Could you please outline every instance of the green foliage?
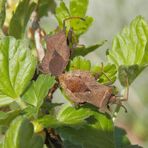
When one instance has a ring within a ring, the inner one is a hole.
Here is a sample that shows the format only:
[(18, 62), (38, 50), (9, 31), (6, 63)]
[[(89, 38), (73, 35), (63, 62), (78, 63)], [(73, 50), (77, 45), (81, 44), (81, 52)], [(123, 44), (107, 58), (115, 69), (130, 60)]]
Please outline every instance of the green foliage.
[(35, 70), (36, 62), (35, 58), (32, 55), (30, 51), (28, 46), (28, 42), (25, 40), (16, 40), (15, 38), (11, 37), (5, 37), (0, 40), (0, 85), (0, 106), (7, 104), (8, 104), (13, 101), (19, 99), (20, 95), (23, 93), (27, 86), (29, 82), (33, 76)]
[(62, 108), (56, 116), (56, 117), (49, 115), (47, 115), (42, 118), (41, 118), (38, 120), (37, 121), (41, 124), (46, 127), (59, 128), (57, 127), (68, 126), (79, 126), (77, 127), (81, 126), (86, 123), (86, 120), (84, 120), (88, 118), (93, 114), (91, 110), (84, 108), (75, 109), (75, 108), (69, 106), (65, 106), (67, 107)]
[[(148, 25), (144, 18), (140, 16), (138, 16), (132, 21), (129, 27), (125, 27), (122, 31), (121, 33), (120, 33), (114, 38), (112, 48), (109, 52), (107, 56), (109, 61), (112, 63), (114, 63), (120, 69), (120, 73), (119, 75), (124, 79), (119, 79), (122, 85), (125, 86), (126, 79), (129, 78), (129, 84), (131, 84), (143, 69), (147, 66), (148, 62), (148, 48), (147, 44), (148, 38)], [(121, 76), (121, 73), (124, 73), (124, 76)], [(125, 78), (125, 72), (127, 72)], [(133, 76), (133, 72), (137, 74), (135, 74)], [(123, 67), (127, 67), (123, 69)], [(121, 68), (119, 67), (122, 66)]]
[(4, 112), (0, 112), (0, 125), (3, 126), (9, 126), (9, 125), (13, 119), (19, 115), (20, 114), (20, 110), (12, 110), (14, 111)]
[[(75, 145), (81, 148), (83, 147), (87, 148), (91, 147), (95, 148), (104, 147), (114, 147), (114, 134), (113, 136), (114, 130), (112, 120), (108, 117), (107, 116), (96, 111), (95, 111), (85, 108), (85, 110), (87, 110), (91, 113), (91, 117), (87, 120), (88, 123), (80, 127), (76, 125), (77, 126), (72, 127), (68, 126), (65, 126), (57, 128), (57, 131), (60, 135), (64, 141), (66, 146), (64, 147), (67, 147), (67, 143), (74, 146)], [(83, 112), (79, 112), (81, 113), (80, 114), (76, 116), (79, 116), (81, 118)], [(68, 116), (69, 118), (76, 119), (71, 116), (70, 117)], [(63, 113), (67, 114), (66, 112)], [(73, 120), (68, 119), (71, 121)], [(70, 123), (73, 124), (73, 122)], [(78, 117), (76, 118), (79, 119)], [(65, 116), (67, 116), (66, 114)], [(69, 113), (68, 114), (69, 116)]]
[(27, 105), (23, 110), (23, 115), (24, 113), (26, 117), (35, 119), (36, 118), (38, 117), (38, 108), (35, 107), (31, 105), (27, 104)]
[(71, 0), (70, 3), (70, 11), (72, 16), (81, 16), (81, 17), (85, 16), (87, 10), (88, 2), (90, 1), (86, 0), (77, 1), (75, 0)]
[(38, 19), (39, 19), (44, 16), (47, 15), (49, 10), (54, 13), (56, 5), (57, 4), (53, 1), (55, 0), (38, 0), (38, 2), (36, 3), (32, 1), (34, 0), (22, 0), (17, 7), (10, 21), (9, 30), (9, 35), (13, 36), (18, 39), (24, 37), (27, 26), (28, 23), (31, 15), (35, 9), (38, 15)]
[(3, 26), (3, 24), (5, 20), (5, 16), (6, 14), (5, 10), (6, 0), (1, 0), (0, 3), (0, 30)]
[(16, 37), (14, 38), (18, 38), (18, 39), (23, 37), (25, 32), (26, 27), (32, 12), (33, 12), (34, 9), (36, 5), (35, 4), (35, 3), (29, 1), (31, 0), (22, 0), (17, 7), (13, 16), (11, 19), (9, 29), (9, 35)]
[(95, 45), (94, 45), (87, 47), (84, 46), (80, 47), (76, 47), (73, 52), (72, 54), (72, 58), (78, 56), (85, 56), (90, 53), (94, 51), (103, 45), (105, 45), (103, 44), (107, 41), (101, 41), (101, 42)]
[(126, 79), (128, 79), (128, 84), (131, 84), (141, 72), (145, 67), (140, 66), (142, 67), (138, 66), (140, 65), (130, 65), (132, 66), (121, 65), (119, 68), (118, 72), (118, 76), (121, 84), (123, 85), (121, 86), (127, 86), (127, 82)]
[(91, 62), (83, 57), (82, 56), (78, 56), (74, 58), (72, 58), (74, 59), (70, 61), (69, 68), (68, 70), (72, 71), (75, 70), (83, 70), (90, 71), (97, 79), (97, 81), (103, 84), (111, 84), (115, 82), (116, 78), (117, 69), (115, 65), (113, 64), (108, 64), (104, 66), (103, 64), (102, 66), (96, 65), (91, 65)]
[(61, 0), (60, 6), (56, 8), (56, 17), (58, 21), (59, 25), (60, 27), (61, 25), (61, 29), (63, 27), (63, 23), (64, 19), (70, 17), (70, 13), (67, 7), (66, 8), (66, 4), (62, 1)]
[(84, 58), (80, 56), (76, 57), (74, 59), (70, 61), (69, 70), (73, 71), (74, 70), (85, 70), (89, 71), (91, 67), (91, 64), (89, 60), (87, 60)]
[[(114, 130), (112, 121), (109, 117), (94, 110), (91, 110), (91, 108), (87, 108), (87, 106), (76, 109), (72, 107), (68, 106), (66, 106), (58, 113), (57, 117), (54, 117), (50, 115), (48, 115), (38, 120), (39, 123), (46, 127), (51, 127), (56, 129), (56, 130), (64, 140), (65, 147), (68, 147), (65, 145), (76, 145), (79, 147), (95, 147), (99, 148), (98, 143), (103, 146), (108, 147), (106, 146), (114, 147)], [(103, 140), (106, 139), (105, 141)]]
[(42, 148), (43, 146), (43, 139), (39, 136), (33, 133), (33, 126), (28, 120), (23, 117), (19, 116), (21, 117), (17, 117), (11, 124), (9, 129), (6, 134), (3, 144), (2, 148), (27, 148), (25, 147), (30, 148)]
[(76, 36), (80, 36), (82, 34), (86, 32), (92, 23), (93, 22), (93, 18), (88, 16), (85, 16), (86, 14), (88, 4), (88, 0), (76, 1), (78, 0), (70, 0), (70, 4), (69, 8), (67, 7), (63, 1), (61, 1), (60, 6), (56, 8), (56, 17), (59, 23), (59, 25), (62, 29), (63, 27), (63, 22), (66, 18), (73, 17), (81, 17), (85, 19), (85, 21), (80, 20), (76, 19), (70, 20), (70, 23), (66, 23), (66, 27), (69, 29), (70, 27), (73, 28), (74, 32), (75, 32)]
[(54, 0), (38, 0), (37, 9), (38, 17), (40, 18), (44, 16), (47, 16), (48, 15), (48, 11), (51, 11), (53, 14), (55, 12), (56, 4)]
[(23, 96), (24, 101), (31, 105), (32, 105), (37, 108), (39, 109), (43, 103), (44, 99), (47, 95), (50, 88), (52, 88), (55, 83), (55, 81), (54, 77), (53, 77), (49, 75), (40, 75), (37, 80), (32, 82), (32, 83), (28, 89)]
[(116, 147), (124, 147), (130, 144), (130, 143), (127, 137), (126, 133), (123, 129), (116, 127), (115, 128), (115, 135), (116, 143)]
[(96, 65), (91, 67), (91, 71), (94, 75), (98, 75), (98, 79), (97, 77), (98, 82), (105, 84), (113, 84), (115, 82), (116, 78), (117, 69), (115, 65), (113, 64), (108, 64), (104, 66), (102, 62), (102, 66), (100, 66)]
[(45, 115), (44, 117), (38, 119), (36, 122), (40, 124), (44, 127), (49, 128), (49, 127), (52, 128), (56, 128), (62, 125), (61, 124), (54, 116), (49, 115)]
[(115, 127), (115, 132), (116, 146), (118, 148), (143, 148), (137, 145), (131, 145), (131, 144), (128, 138), (127, 137), (126, 131), (118, 127)]
[(73, 126), (71, 125), (76, 125), (78, 126), (82, 124), (83, 123), (85, 123), (85, 119), (89, 118), (92, 114), (92, 111), (88, 109), (84, 108), (74, 109), (76, 108), (71, 107), (67, 106), (69, 107), (64, 108), (58, 113), (57, 118), (58, 121), (66, 125)]
[(147, 39), (148, 29), (148, 25), (145, 21), (141, 16), (137, 17), (131, 22), (131, 23), (129, 27), (125, 27), (122, 32), (115, 37), (113, 41), (113, 45), (111, 50), (109, 52), (109, 57), (108, 55), (109, 60), (119, 66), (122, 65), (135, 65), (133, 64), (141, 65), (145, 65), (147, 64), (145, 58), (145, 53), (147, 49)]
[[(51, 76), (50, 74), (41, 74), (40, 67), (37, 62), (30, 49), (30, 47), (36, 47), (34, 40), (23, 39), (27, 36), (28, 27), (31, 14), (35, 10), (38, 15), (38, 19), (47, 15), (49, 11), (54, 12), (59, 24), (59, 27), (56, 31), (63, 28), (63, 22), (66, 18), (73, 17), (80, 17), (85, 19), (85, 21), (78, 19), (73, 19), (66, 21), (66, 34), (71, 27), (74, 31), (72, 37), (72, 42), (69, 43), (70, 48), (76, 47), (71, 53), (69, 60), (68, 66), (65, 68), (67, 72), (77, 70), (88, 71), (95, 77), (98, 82), (106, 85), (109, 84), (114, 84), (118, 72), (118, 78), (123, 86), (127, 86), (127, 78), (130, 85), (148, 64), (148, 46), (147, 42), (148, 36), (148, 25), (142, 17), (136, 17), (131, 23), (129, 27), (125, 27), (122, 32), (115, 36), (113, 42), (112, 49), (108, 52), (106, 64), (102, 66), (98, 64), (92, 65), (90, 60), (85, 59), (84, 56), (94, 51), (105, 43), (105, 41), (86, 47), (85, 45), (81, 47), (75, 43), (79, 43), (79, 37), (88, 30), (93, 21), (93, 18), (86, 15), (89, 0), (70, 0), (68, 8), (64, 2), (60, 0), (60, 4), (57, 8), (54, 0), (30, 0), (21, 0), (18, 5), (10, 21), (10, 24), (8, 30), (8, 36), (1, 37), (0, 42), (0, 107), (7, 105), (9, 112), (4, 112), (5, 107), (0, 109), (0, 128), (6, 136), (1, 140), (0, 147), (3, 148), (29, 148), (58, 147), (59, 145), (65, 148), (112, 148), (116, 147), (120, 148), (125, 147), (139, 147), (136, 145), (131, 145), (124, 131), (115, 127), (112, 118), (112, 114), (102, 113), (98, 111), (99, 109), (90, 104), (85, 104), (77, 106), (72, 106), (57, 102), (52, 95), (57, 88), (60, 88), (58, 77)], [(5, 0), (0, 1), (0, 27), (2, 28), (5, 18)], [(62, 48), (57, 59), (63, 61), (62, 56)], [(12, 102), (17, 105), (12, 108)], [(40, 136), (34, 133), (40, 133)]]

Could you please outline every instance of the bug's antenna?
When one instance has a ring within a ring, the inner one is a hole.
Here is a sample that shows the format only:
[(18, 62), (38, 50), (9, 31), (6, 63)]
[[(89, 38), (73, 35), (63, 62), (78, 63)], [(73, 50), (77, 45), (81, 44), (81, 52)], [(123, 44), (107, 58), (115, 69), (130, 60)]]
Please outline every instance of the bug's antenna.
[(119, 103), (115, 103), (113, 104), (117, 104), (118, 108), (119, 107), (125, 108), (124, 109), (127, 114), (127, 109), (126, 108), (121, 102), (121, 100)]
[(66, 22), (67, 21), (73, 19), (79, 19), (83, 21), (85, 21), (85, 19), (81, 17), (75, 16), (71, 16), (73, 17), (69, 17), (63, 20), (63, 29), (66, 29), (66, 24), (65, 26)]

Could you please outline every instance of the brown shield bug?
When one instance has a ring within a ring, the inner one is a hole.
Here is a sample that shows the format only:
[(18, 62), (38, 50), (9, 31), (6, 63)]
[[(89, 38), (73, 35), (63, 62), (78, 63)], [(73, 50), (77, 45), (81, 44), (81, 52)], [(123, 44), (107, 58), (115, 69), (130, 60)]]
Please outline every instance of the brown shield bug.
[[(79, 19), (84, 20), (83, 18), (77, 17), (72, 17), (65, 19), (63, 22), (63, 30), (55, 34), (56, 35), (48, 36), (46, 38), (47, 50), (43, 59), (41, 63), (41, 71), (44, 73), (50, 73), (55, 76), (60, 76), (58, 75), (62, 74), (68, 63), (70, 56), (71, 51), (69, 45), (71, 41), (71, 34), (72, 33), (68, 33), (68, 37), (67, 38), (66, 31), (65, 22), (70, 19)], [(71, 28), (70, 31), (71, 32)]]
[(111, 104), (116, 104), (119, 106), (121, 106), (127, 111), (125, 107), (122, 105), (122, 101), (125, 101), (125, 99), (120, 99), (112, 92), (114, 92), (113, 89), (115, 89), (111, 86), (108, 86), (98, 83), (95, 79), (90, 72), (77, 70), (77, 71), (68, 72), (59, 76), (59, 81), (61, 85), (61, 86), (70, 100), (77, 104), (89, 103), (99, 108), (100, 111), (104, 112), (108, 112), (110, 103)]

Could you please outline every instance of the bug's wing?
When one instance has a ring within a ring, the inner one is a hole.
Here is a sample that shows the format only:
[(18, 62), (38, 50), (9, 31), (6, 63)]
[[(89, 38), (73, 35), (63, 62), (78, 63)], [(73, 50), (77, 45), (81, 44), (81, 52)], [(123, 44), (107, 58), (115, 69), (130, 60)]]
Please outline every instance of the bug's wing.
[(88, 87), (86, 86), (84, 81), (81, 79), (80, 74), (77, 70), (77, 72), (75, 71), (73, 72), (68, 72), (59, 76), (59, 81), (61, 85), (61, 86), (64, 90), (67, 95), (73, 102), (78, 103), (82, 103), (86, 102), (86, 99), (84, 97), (84, 92), (89, 91)]
[(46, 38), (47, 50), (41, 64), (41, 68), (44, 73), (51, 73), (53, 75), (57, 76), (61, 74), (63, 72), (67, 65), (69, 60), (70, 54), (70, 50), (67, 44), (67, 39), (66, 35), (64, 31), (62, 31), (54, 35), (47, 37)]
[(52, 75), (57, 76), (61, 74), (65, 68), (67, 64), (67, 63), (62, 57), (62, 56), (55, 51), (54, 52), (54, 53), (49, 63), (49, 70)]

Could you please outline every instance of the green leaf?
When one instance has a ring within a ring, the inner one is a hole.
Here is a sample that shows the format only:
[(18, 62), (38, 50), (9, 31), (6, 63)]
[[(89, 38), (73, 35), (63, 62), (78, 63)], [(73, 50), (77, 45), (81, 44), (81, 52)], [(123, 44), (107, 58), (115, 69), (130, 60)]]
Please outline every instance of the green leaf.
[(84, 17), (86, 13), (89, 1), (90, 0), (80, 0), (82, 1), (74, 0), (70, 0), (70, 12), (72, 16), (77, 16)]
[(81, 148), (81, 146), (79, 145), (77, 145), (65, 140), (64, 142), (63, 140), (64, 146), (64, 148)]
[[(107, 116), (96, 111), (92, 111), (93, 113), (94, 119), (91, 119), (89, 124), (86, 124), (81, 127), (71, 127), (65, 126), (57, 128), (57, 132), (59, 133), (61, 138), (65, 141), (64, 145), (67, 141), (69, 143), (67, 144), (74, 146), (74, 145), (79, 147), (82, 148), (91, 148), (89, 147), (98, 148), (102, 148), (102, 146), (106, 148), (108, 147), (113, 148), (115, 147), (114, 142), (114, 130), (112, 120), (108, 117)], [(71, 116), (68, 118), (72, 118)], [(90, 110), (89, 108), (88, 110)]]
[(37, 118), (38, 116), (38, 112), (37, 108), (33, 106), (28, 104), (26, 108), (23, 109), (23, 115), (24, 113), (27, 117), (27, 118), (31, 119), (32, 118)]
[[(112, 48), (107, 55), (109, 62), (113, 63), (118, 67), (123, 66), (127, 66), (127, 68), (131, 68), (125, 71), (134, 71), (136, 74), (137, 77), (139, 75), (142, 70), (142, 68), (147, 66), (148, 64), (148, 25), (144, 19), (143, 17), (139, 16), (132, 21), (129, 27), (125, 27), (121, 33), (120, 33), (114, 38)], [(128, 78), (131, 77), (130, 84), (136, 79), (135, 75), (132, 76), (130, 72), (129, 72), (126, 74)], [(135, 66), (133, 65), (136, 65), (140, 68), (136, 68), (135, 70)], [(120, 78), (120, 81), (125, 81), (125, 79), (121, 80)]]
[(118, 127), (115, 127), (115, 139), (116, 147), (119, 148), (143, 148), (137, 145), (131, 145), (131, 144), (127, 136), (126, 131)]
[(62, 1), (61, 0), (60, 6), (56, 8), (56, 17), (59, 23), (59, 25), (62, 29), (63, 25), (63, 23), (64, 19), (70, 17), (70, 13), (67, 7), (66, 8), (66, 4)]
[(133, 65), (137, 64), (140, 65), (144, 65), (148, 63), (143, 63), (143, 58), (145, 54), (145, 51), (148, 50), (146, 47), (147, 47), (147, 39), (148, 29), (148, 25), (141, 16), (138, 17), (136, 17), (131, 23), (129, 27), (125, 27), (121, 33), (120, 33), (114, 38), (112, 48), (109, 52), (108, 59), (112, 62), (119, 66), (120, 65)]
[(91, 25), (92, 25), (93, 19), (93, 18), (89, 16), (86, 16), (84, 17), (85, 21), (80, 20), (76, 19), (75, 20), (71, 20), (70, 25), (72, 29), (73, 27), (74, 34), (75, 32), (76, 37), (78, 37), (86, 32)]
[(122, 128), (115, 127), (115, 135), (116, 147), (120, 148), (124, 147), (131, 144), (130, 143), (130, 142), (127, 137), (125, 130), (121, 129)]
[(71, 28), (73, 28), (74, 32), (76, 36), (77, 37), (78, 37), (87, 31), (91, 24), (92, 24), (93, 20), (93, 18), (88, 16), (85, 16), (85, 15), (87, 8), (88, 4), (88, 0), (77, 1), (75, 0), (71, 0), (70, 3), (69, 9), (68, 7), (67, 7), (63, 1), (61, 1), (60, 6), (56, 8), (56, 17), (59, 23), (59, 27), (63, 29), (63, 22), (66, 18), (73, 17), (81, 17), (85, 19), (85, 21), (83, 21), (79, 19), (72, 19), (70, 20), (66, 23), (67, 31)]
[(26, 88), (29, 82), (33, 76), (35, 70), (36, 62), (35, 58), (32, 55), (29, 48), (28, 47), (28, 42), (25, 40), (16, 40), (15, 38), (11, 37), (5, 37), (0, 40), (0, 104), (1, 102), (0, 106), (11, 103), (12, 101), (17, 100)]
[(37, 120), (40, 124), (47, 128), (49, 127), (51, 128), (55, 128), (55, 129), (60, 135), (64, 143), (64, 147), (68, 147), (89, 148), (91, 147), (96, 148), (101, 148), (103, 147), (101, 146), (114, 148), (115, 147), (114, 140), (114, 130), (113, 123), (110, 117), (104, 114), (100, 113), (95, 109), (85, 105), (84, 106), (77, 109), (70, 106), (67, 106), (61, 109), (56, 118), (50, 115), (47, 115)]
[(93, 45), (88, 47), (82, 46), (84, 47), (78, 47), (75, 49), (74, 50), (72, 54), (72, 58), (76, 56), (85, 56), (90, 53), (94, 51), (103, 45), (105, 45), (103, 44), (107, 41), (101, 41), (101, 42), (95, 45)]
[(39, 136), (33, 133), (33, 126), (28, 120), (23, 117), (17, 117), (11, 124), (7, 132), (6, 133), (2, 148), (42, 148), (43, 146), (43, 139)]
[(55, 12), (56, 4), (54, 0), (39, 0), (38, 3), (38, 10), (37, 8), (38, 17), (40, 18), (44, 16), (47, 16), (48, 15), (48, 11), (51, 11), (53, 14)]
[(5, 20), (5, 16), (6, 14), (5, 10), (6, 0), (1, 0), (0, 3), (0, 30), (2, 28)]
[(16, 117), (19, 115), (20, 111), (21, 110), (13, 110), (15, 111), (4, 112), (0, 112), (0, 125), (7, 126), (9, 126), (10, 122)]
[(72, 60), (70, 61), (69, 70), (73, 70), (71, 71), (76, 70), (85, 70), (89, 71), (91, 67), (91, 64), (89, 60), (87, 60), (84, 58), (80, 56), (76, 57)]
[(115, 82), (116, 78), (117, 69), (115, 65), (113, 64), (108, 64), (104, 66), (103, 67), (99, 66), (96, 65), (91, 67), (91, 72), (95, 75), (99, 74), (98, 75), (98, 79), (96, 80), (100, 83), (105, 84), (113, 84)]
[(38, 123), (43, 125), (44, 127), (48, 128), (48, 127), (52, 128), (56, 128), (64, 126), (76, 126), (78, 127), (86, 123), (86, 120), (84, 120), (88, 118), (92, 115), (92, 111), (88, 109), (84, 108), (82, 108), (76, 109), (70, 106), (65, 106), (67, 107), (62, 108), (59, 113), (58, 113), (56, 117), (49, 115), (47, 115), (37, 120)]
[(92, 114), (92, 111), (86, 108), (82, 108), (76, 109), (72, 107), (67, 106), (61, 110), (58, 114), (57, 116), (57, 120), (63, 124), (71, 126), (74, 125), (78, 125), (78, 126), (84, 123), (86, 123), (85, 119), (89, 118)]
[(46, 115), (43, 117), (38, 119), (37, 122), (46, 128), (50, 128), (48, 127), (52, 128), (56, 128), (62, 125), (56, 118), (50, 115)]
[(138, 145), (129, 145), (124, 148), (144, 148)]
[(11, 19), (10, 21), (9, 30), (9, 35), (14, 36), (16, 38), (22, 38), (24, 35), (26, 27), (32, 12), (33, 12), (34, 8), (35, 8), (36, 4), (32, 2), (29, 1), (31, 0), (22, 0), (17, 7), (14, 14)]
[(0, 92), (0, 107), (6, 106), (14, 101), (12, 98), (5, 95), (2, 95), (4, 94)]
[(91, 62), (90, 61), (85, 59), (85, 58), (81, 56), (76, 56), (78, 57), (73, 58), (73, 60), (71, 60), (69, 65), (68, 70), (72, 71), (75, 70), (83, 70), (90, 71), (95, 77), (98, 76), (98, 77), (97, 81), (103, 84), (111, 84), (115, 82), (116, 78), (117, 69), (115, 65), (113, 64), (108, 64), (102, 67), (98, 65), (95, 65), (91, 66)]
[(55, 82), (55, 78), (49, 75), (42, 75), (44, 74), (40, 75), (39, 76), (36, 81), (33, 81), (31, 85), (28, 90), (27, 90), (23, 96), (24, 101), (31, 105), (32, 105), (38, 108), (38, 110), (41, 106), (44, 100), (44, 99), (47, 95), (50, 88), (52, 88), (56, 81)]
[(87, 31), (88, 29), (91, 25), (93, 21), (93, 18), (88, 16), (85, 16), (86, 14), (87, 9), (89, 1), (90, 0), (83, 0), (79, 1), (75, 0), (70, 0), (70, 5), (69, 7), (71, 16), (78, 16), (86, 19), (84, 20), (86, 21), (77, 20), (71, 21), (70, 25), (73, 29), (75, 32), (77, 36), (79, 36)]
[(52, 113), (53, 113), (56, 107), (60, 107), (60, 106), (64, 104), (62, 103), (53, 103), (48, 99), (49, 100), (45, 100), (43, 104), (41, 109), (43, 113), (45, 113), (46, 114), (51, 112)]
[(138, 65), (127, 66), (121, 65), (119, 68), (118, 76), (121, 84), (123, 84), (121, 85), (127, 87), (127, 78), (128, 80), (128, 84), (130, 85), (142, 71), (145, 67), (141, 67)]

